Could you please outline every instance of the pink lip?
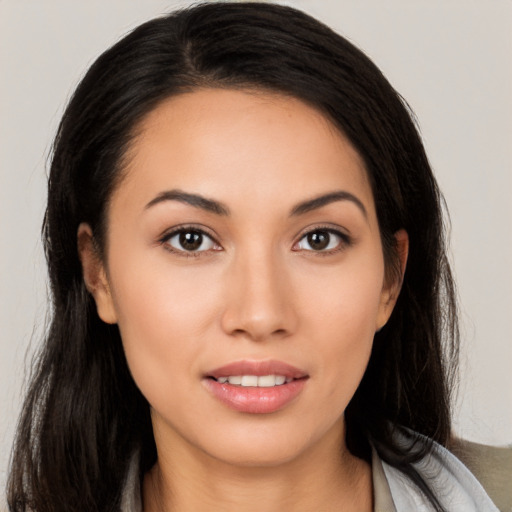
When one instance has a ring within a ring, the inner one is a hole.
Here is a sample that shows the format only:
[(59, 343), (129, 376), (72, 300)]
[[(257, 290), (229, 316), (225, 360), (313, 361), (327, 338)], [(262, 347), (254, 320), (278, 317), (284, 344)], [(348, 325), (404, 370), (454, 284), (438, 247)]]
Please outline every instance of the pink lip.
[[(205, 375), (203, 382), (206, 388), (218, 399), (230, 408), (240, 412), (256, 414), (263, 414), (275, 412), (285, 407), (298, 396), (306, 384), (308, 375), (297, 368), (283, 362), (271, 360), (267, 361), (238, 361), (215, 369)], [(217, 382), (217, 378), (238, 375), (253, 375), (257, 376), (268, 375), (281, 375), (293, 380), (282, 385), (267, 388), (263, 387), (245, 387)]]
[(257, 361), (244, 360), (237, 361), (215, 369), (207, 373), (206, 376), (215, 378), (242, 375), (253, 375), (257, 376), (270, 375), (282, 375), (288, 378), (299, 379), (307, 377), (307, 373), (302, 371), (295, 367), (283, 362), (273, 360)]

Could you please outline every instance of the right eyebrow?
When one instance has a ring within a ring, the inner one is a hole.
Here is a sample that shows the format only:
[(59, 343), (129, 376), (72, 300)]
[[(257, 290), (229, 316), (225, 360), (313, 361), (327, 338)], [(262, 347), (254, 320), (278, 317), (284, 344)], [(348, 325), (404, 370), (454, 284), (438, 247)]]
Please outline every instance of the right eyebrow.
[(219, 202), (202, 196), (198, 194), (194, 194), (175, 189), (167, 191), (163, 191), (148, 203), (146, 204), (145, 209), (148, 209), (156, 205), (166, 201), (176, 201), (181, 202), (217, 215), (227, 216), (230, 214), (229, 209), (227, 206)]

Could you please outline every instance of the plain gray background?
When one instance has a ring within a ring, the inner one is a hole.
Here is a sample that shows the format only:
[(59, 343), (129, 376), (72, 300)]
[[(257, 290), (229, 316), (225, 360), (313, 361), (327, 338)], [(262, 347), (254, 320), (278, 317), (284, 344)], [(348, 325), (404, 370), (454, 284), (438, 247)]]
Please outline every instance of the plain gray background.
[[(408, 0), (328, 1), (298, 0), (287, 3), (308, 11), (353, 41), (376, 61), (393, 85), (402, 93), (417, 114), (429, 157), (446, 197), (452, 220), (452, 257), (461, 299), (463, 340), (459, 397), (454, 419), (457, 434), (472, 440), (499, 445), (512, 443), (512, 341), (510, 331), (512, 316), (512, 0)], [(0, 390), (0, 484), (3, 488), (16, 419), (20, 408), (24, 377), (44, 327), (46, 307), (46, 273), (39, 236), (45, 201), (45, 161), (64, 104), (83, 73), (99, 54), (138, 23), (189, 2), (146, 0), (90, 0), (83, 2), (64, 0), (0, 0)]]

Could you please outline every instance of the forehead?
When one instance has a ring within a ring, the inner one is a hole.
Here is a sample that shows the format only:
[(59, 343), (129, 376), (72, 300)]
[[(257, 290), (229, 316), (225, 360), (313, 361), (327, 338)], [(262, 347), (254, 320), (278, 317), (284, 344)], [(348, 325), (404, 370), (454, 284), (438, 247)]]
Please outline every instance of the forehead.
[(182, 189), (217, 198), (227, 204), (250, 200), (252, 204), (265, 204), (274, 199), (279, 206), (340, 188), (356, 194), (372, 209), (373, 201), (371, 190), (362, 158), (345, 137), (330, 120), (316, 109), (295, 98), (277, 94), (251, 90), (202, 89), (169, 98), (161, 103), (146, 116), (139, 125), (128, 153), (124, 179), (118, 191), (124, 195), (130, 193), (143, 200), (151, 200), (154, 195), (166, 189)]

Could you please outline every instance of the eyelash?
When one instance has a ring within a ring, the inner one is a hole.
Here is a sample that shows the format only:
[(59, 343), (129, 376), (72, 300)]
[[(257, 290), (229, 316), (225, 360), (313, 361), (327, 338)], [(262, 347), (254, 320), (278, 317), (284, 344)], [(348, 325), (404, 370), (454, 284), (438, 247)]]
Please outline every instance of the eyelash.
[[(182, 226), (164, 234), (158, 241), (166, 250), (181, 257), (190, 257), (197, 258), (211, 253), (212, 249), (197, 251), (190, 251), (173, 248), (169, 243), (172, 238), (180, 234), (195, 233), (207, 238), (215, 245), (220, 247), (215, 238), (202, 228), (194, 226)], [(302, 251), (312, 253), (317, 256), (328, 256), (342, 251), (353, 244), (353, 240), (349, 235), (329, 226), (318, 226), (305, 232), (301, 235), (297, 242), (293, 245), (294, 247), (306, 238), (306, 237), (315, 233), (326, 233), (338, 237), (340, 241), (337, 247), (326, 251), (322, 250), (317, 251), (313, 250), (297, 249), (291, 249), (297, 252)], [(213, 249), (215, 253), (222, 249)]]
[[(212, 250), (194, 251), (188, 251), (174, 248), (169, 243), (170, 240), (177, 235), (189, 233), (196, 233), (211, 240), (213, 244), (220, 247), (220, 246), (213, 236), (203, 229), (195, 226), (182, 226), (164, 234), (158, 241), (164, 248), (166, 250), (181, 257), (189, 257), (196, 258), (208, 254)], [(220, 249), (215, 249), (216, 253)]]
[[(339, 238), (339, 244), (335, 248), (328, 250), (321, 250), (317, 251), (311, 250), (305, 250), (305, 252), (311, 253), (316, 256), (325, 257), (338, 253), (353, 245), (353, 238), (347, 234), (330, 226), (316, 226), (312, 229), (309, 229), (300, 235), (298, 242), (294, 243), (294, 247), (308, 236), (317, 233), (328, 233), (329, 235), (333, 235)], [(300, 252), (300, 249), (296, 250)]]

